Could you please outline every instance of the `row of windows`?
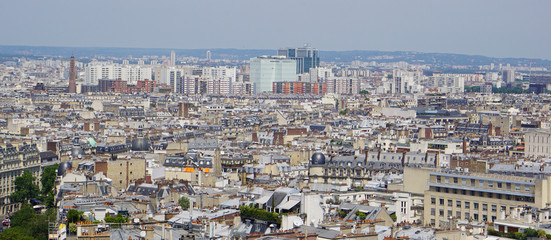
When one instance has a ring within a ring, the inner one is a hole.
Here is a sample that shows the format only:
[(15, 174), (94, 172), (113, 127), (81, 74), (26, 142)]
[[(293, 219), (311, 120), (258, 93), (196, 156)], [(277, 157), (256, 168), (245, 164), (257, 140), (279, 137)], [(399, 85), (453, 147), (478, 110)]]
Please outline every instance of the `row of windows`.
[[(480, 204), (479, 202), (473, 202), (472, 205), (472, 209), (477, 210), (496, 212), (497, 212), (498, 206), (497, 204), (493, 204), (489, 205), (488, 203), (484, 203)], [(455, 200), (455, 205), (458, 209), (463, 207), (466, 209), (471, 209), (471, 202), (469, 201)], [(453, 207), (454, 205), (454, 200), (450, 199), (445, 200), (447, 199), (442, 198), (438, 198), (438, 204), (442, 206), (446, 205), (449, 207)], [(436, 197), (431, 197), (431, 203), (432, 205), (436, 205), (437, 201)], [(501, 211), (506, 211), (506, 207), (505, 205), (501, 205)]]
[(432, 192), (433, 191), (447, 193), (459, 194), (467, 196), (467, 195), (474, 196), (489, 198), (501, 199), (518, 201), (525, 202), (531, 202), (531, 203), (535, 202), (535, 198), (533, 197), (526, 197), (507, 194), (502, 194), (490, 192), (477, 191), (473, 191), (454, 189), (449, 188), (431, 187)]
[[(488, 181), (482, 180), (478, 180), (478, 186), (481, 187), (488, 187), (492, 188), (495, 187), (500, 188), (504, 188), (504, 185), (507, 189), (511, 190), (513, 184), (509, 182), (505, 182), (486, 180)], [(458, 184), (460, 180), (463, 186), (464, 185), (476, 186), (476, 181), (475, 179), (471, 179), (454, 177), (444, 177), (444, 182), (449, 184), (451, 180), (454, 184)], [(523, 184), (524, 186), (524, 191), (530, 191), (530, 186), (529, 184), (525, 184), (515, 183), (515, 190), (520, 191), (522, 187)], [(442, 182), (442, 177), (440, 176), (436, 176), (436, 180), (437, 184)]]

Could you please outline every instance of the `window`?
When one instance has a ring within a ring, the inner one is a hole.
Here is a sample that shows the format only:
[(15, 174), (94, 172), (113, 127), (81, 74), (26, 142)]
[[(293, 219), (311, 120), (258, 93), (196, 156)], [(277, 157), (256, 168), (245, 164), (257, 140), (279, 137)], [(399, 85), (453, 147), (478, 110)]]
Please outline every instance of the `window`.
[(475, 180), (473, 179), (469, 180), (471, 181), (471, 186), (475, 186)]
[(482, 210), (485, 211), (489, 210), (488, 209), (488, 206), (485, 202), (482, 206)]
[(470, 217), (470, 213), (469, 212), (465, 212), (464, 215), (464, 216), (467, 221)]
[(445, 177), (445, 183), (449, 183), (449, 177)]
[(529, 185), (525, 185), (525, 191), (528, 191), (526, 192), (530, 191), (530, 186)]
[(489, 192), (488, 194), (487, 192), (488, 198), (492, 198), (493, 197), (493, 193)]
[(488, 187), (493, 187), (493, 181), (488, 181)]
[(465, 209), (469, 209), (470, 207), (470, 202), (469, 201), (465, 201)]
[(479, 180), (479, 185), (480, 187), (484, 187), (484, 180)]
[(459, 211), (456, 211), (456, 216), (457, 218), (461, 218), (461, 211), (457, 210)]
[(435, 208), (431, 208), (431, 216), (434, 216), (435, 214)]
[(497, 183), (498, 188), (502, 188), (502, 183), (500, 182)]
[(436, 179), (437, 183), (441, 183), (441, 176), (436, 176)]
[(517, 183), (516, 186), (516, 190), (519, 191), (521, 190), (521, 185)]
[(448, 200), (448, 206), (451, 207), (453, 206), (453, 200), (449, 199)]
[(439, 216), (444, 216), (444, 211), (445, 210), (441, 209), (439, 211)]
[(431, 204), (436, 204), (436, 199), (433, 197), (431, 197)]
[(476, 213), (472, 215), (474, 216), (473, 217), (475, 221), (478, 221), (478, 214)]
[(506, 185), (507, 189), (511, 189), (511, 183), (506, 183)]
[(461, 208), (461, 207), (462, 203), (461, 205), (461, 200), (457, 200), (456, 203), (456, 207)]
[(439, 199), (439, 204), (442, 205), (444, 205), (444, 199), (442, 198)]
[(475, 203), (477, 202), (473, 203), (473, 208), (476, 210), (480, 209), (479, 208), (479, 203)]
[(497, 212), (497, 205), (493, 204), (492, 206), (491, 204), (491, 211), (493, 212)]
[(462, 180), (462, 184), (465, 185), (467, 184), (467, 179), (463, 178)]
[(479, 192), (479, 196), (482, 197), (484, 196), (484, 192)]
[(448, 210), (447, 214), (449, 214), (446, 216), (450, 217), (454, 215), (452, 215), (452, 210)]
[(454, 177), (453, 182), (457, 184), (458, 182), (458, 178), (456, 177)]

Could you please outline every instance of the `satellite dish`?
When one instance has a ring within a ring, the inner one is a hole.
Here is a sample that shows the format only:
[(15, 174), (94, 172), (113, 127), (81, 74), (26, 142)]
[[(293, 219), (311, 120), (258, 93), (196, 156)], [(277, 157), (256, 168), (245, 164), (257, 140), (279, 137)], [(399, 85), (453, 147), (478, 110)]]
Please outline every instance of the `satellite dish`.
[(145, 231), (141, 231), (140, 234), (141, 237), (144, 238), (146, 237), (146, 232)]
[(135, 222), (133, 223), (137, 223), (136, 224), (140, 222), (140, 219), (139, 218), (135, 218), (133, 221)]

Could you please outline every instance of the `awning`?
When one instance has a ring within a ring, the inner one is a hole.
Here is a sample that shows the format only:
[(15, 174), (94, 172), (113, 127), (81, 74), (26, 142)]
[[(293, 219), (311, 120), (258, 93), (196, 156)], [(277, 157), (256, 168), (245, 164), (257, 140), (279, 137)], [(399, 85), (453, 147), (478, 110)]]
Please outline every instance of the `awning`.
[(271, 195), (266, 195), (268, 196), (264, 196), (260, 198), (253, 203), (257, 204), (266, 204), (269, 200), (271, 197)]
[(298, 200), (290, 200), (286, 202), (282, 204), (281, 204), (277, 207), (276, 208), (278, 209), (289, 210), (295, 206), (299, 203), (301, 202)]

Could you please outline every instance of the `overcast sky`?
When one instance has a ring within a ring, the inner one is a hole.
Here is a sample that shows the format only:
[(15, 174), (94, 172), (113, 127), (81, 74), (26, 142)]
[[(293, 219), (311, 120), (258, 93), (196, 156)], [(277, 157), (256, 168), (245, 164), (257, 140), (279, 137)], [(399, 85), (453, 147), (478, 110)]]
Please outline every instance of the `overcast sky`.
[(0, 0), (0, 45), (67, 46), (169, 48), (189, 49), (206, 48), (273, 49), (289, 46), (301, 46), (306, 42), (321, 50), (368, 50), (433, 52), (475, 54), (496, 57), (525, 57), (551, 59), (551, 0), (386, 0), (226, 0), (119, 0)]

